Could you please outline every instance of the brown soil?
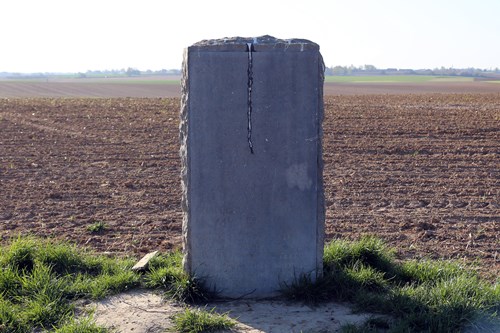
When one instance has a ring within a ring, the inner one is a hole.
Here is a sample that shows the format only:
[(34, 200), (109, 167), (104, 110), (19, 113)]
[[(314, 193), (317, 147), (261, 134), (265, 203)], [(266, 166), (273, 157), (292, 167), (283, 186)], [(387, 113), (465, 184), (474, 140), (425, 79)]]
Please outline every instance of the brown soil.
[[(324, 129), (325, 189), (327, 204), (326, 238), (357, 238), (364, 234), (376, 234), (397, 248), (401, 257), (432, 257), (464, 259), (468, 262), (479, 258), (482, 270), (496, 275), (500, 272), (499, 236), (500, 230), (500, 94), (427, 94), (419, 95), (326, 96)], [(101, 252), (140, 255), (156, 249), (164, 251), (181, 246), (180, 171), (178, 132), (179, 99), (0, 99), (0, 232), (4, 241), (13, 236), (29, 234), (70, 240)], [(92, 234), (86, 227), (100, 220), (109, 227), (100, 234)]]
[(500, 127), (500, 95), (470, 95), (412, 95), (335, 97), (326, 99), (326, 114), (324, 134), (325, 179), (327, 203), (327, 238), (358, 238), (360, 234), (377, 234), (397, 248), (402, 257), (464, 258), (468, 261), (479, 259), (484, 270), (499, 274), (500, 266)]
[(49, 97), (53, 98), (60, 97), (139, 97), (147, 98), (168, 97), (179, 97), (181, 92), (180, 84), (164, 84), (160, 83), (150, 84), (134, 80), (126, 82), (110, 79), (90, 79), (83, 81), (74, 80), (50, 81), (49, 82), (38, 80), (16, 81), (0, 81), (0, 98), (14, 98)]

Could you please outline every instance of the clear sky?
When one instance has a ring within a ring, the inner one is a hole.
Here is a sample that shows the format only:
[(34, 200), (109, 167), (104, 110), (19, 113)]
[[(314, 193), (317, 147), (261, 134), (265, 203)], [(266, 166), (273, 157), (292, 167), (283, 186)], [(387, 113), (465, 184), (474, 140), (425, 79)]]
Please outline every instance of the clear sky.
[(488, 68), (500, 67), (500, 0), (246, 0), (48, 0), (0, 0), (0, 71), (23, 72), (74, 72), (92, 70), (118, 69), (132, 67), (142, 70), (177, 69), (181, 67), (183, 48), (203, 39), (239, 36), (258, 36), (267, 34), (282, 38), (304, 38), (319, 43), (326, 65), (374, 65), (379, 68), (408, 68), (465, 67)]

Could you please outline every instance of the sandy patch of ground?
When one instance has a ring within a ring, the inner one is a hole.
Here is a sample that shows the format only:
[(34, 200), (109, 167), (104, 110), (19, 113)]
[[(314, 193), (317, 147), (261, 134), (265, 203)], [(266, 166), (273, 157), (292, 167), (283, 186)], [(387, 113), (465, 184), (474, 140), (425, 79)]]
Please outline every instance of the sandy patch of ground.
[[(292, 303), (281, 300), (241, 300), (207, 304), (205, 308), (209, 310), (215, 307), (218, 313), (227, 313), (238, 322), (236, 329), (231, 332), (257, 333), (266, 332), (338, 332), (341, 326), (350, 323), (361, 324), (374, 315), (368, 314), (355, 314), (346, 304), (332, 303), (322, 304), (316, 307), (312, 307), (299, 303)], [(163, 332), (172, 327), (171, 316), (183, 310), (183, 305), (164, 300), (160, 295), (146, 290), (134, 290), (129, 292), (110, 297), (102, 301), (88, 305), (89, 308), (95, 308), (94, 319), (100, 325), (114, 329), (120, 332), (149, 333), (156, 333)]]
[(170, 317), (176, 313), (182, 310), (182, 306), (172, 303), (164, 301), (161, 296), (150, 291), (140, 290), (135, 290), (110, 297), (98, 302), (89, 304), (87, 309), (95, 309), (94, 316), (95, 322), (100, 325), (109, 328), (117, 330), (119, 332), (129, 332), (142, 333), (165, 332), (165, 330), (172, 327)]

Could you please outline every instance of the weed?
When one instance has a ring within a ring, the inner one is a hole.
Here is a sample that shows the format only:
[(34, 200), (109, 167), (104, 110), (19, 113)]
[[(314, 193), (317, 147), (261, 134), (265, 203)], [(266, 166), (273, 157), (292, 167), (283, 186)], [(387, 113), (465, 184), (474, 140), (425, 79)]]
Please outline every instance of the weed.
[(91, 233), (98, 234), (103, 232), (108, 229), (108, 226), (102, 221), (95, 221), (95, 222), (88, 226), (87, 227), (87, 231), (89, 231)]
[(182, 312), (173, 316), (174, 328), (175, 332), (186, 333), (213, 332), (225, 329), (230, 329), (235, 326), (235, 322), (228, 317), (227, 313), (221, 314), (216, 313), (214, 308), (209, 311), (202, 309), (196, 309), (184, 308), (186, 309)]

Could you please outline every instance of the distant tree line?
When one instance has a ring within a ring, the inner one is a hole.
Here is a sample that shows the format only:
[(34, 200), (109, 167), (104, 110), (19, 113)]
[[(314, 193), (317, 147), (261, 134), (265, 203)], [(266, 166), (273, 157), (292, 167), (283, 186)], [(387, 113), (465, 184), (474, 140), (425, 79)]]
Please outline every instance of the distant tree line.
[(365, 65), (356, 67), (356, 66), (351, 65), (349, 66), (337, 66), (327, 67), (325, 70), (325, 75), (334, 76), (379, 75), (436, 75), (453, 76), (476, 77), (496, 77), (500, 76), (500, 70), (498, 67), (494, 69), (464, 68), (446, 68), (444, 67), (432, 69), (403, 69), (393, 68), (379, 69), (372, 65)]
[(129, 67), (125, 69), (99, 70), (87, 70), (86, 72), (70, 73), (41, 72), (37, 73), (29, 73), (7, 72), (0, 72), (0, 78), (15, 79), (37, 79), (60, 78), (71, 78), (78, 77), (76, 78), (99, 77), (119, 77), (150, 76), (180, 75), (181, 75), (181, 70), (177, 69), (172, 69), (150, 70), (142, 71), (132, 67)]
[(139, 69), (131, 67), (126, 68), (128, 69), (122, 69), (116, 70), (118, 69), (108, 70), (89, 70), (84, 73), (78, 73), (78, 76), (83, 78), (86, 77), (106, 77), (106, 76), (110, 77), (127, 76), (131, 77), (138, 76), (153, 76), (176, 75), (181, 75), (181, 70), (177, 69), (165, 69), (157, 70), (153, 71), (153, 70), (140, 71)]
[[(444, 67), (432, 69), (404, 69), (392, 68), (380, 69), (372, 65), (357, 66), (351, 65), (349, 66), (336, 66), (326, 67), (325, 71), (325, 75), (330, 76), (359, 76), (382, 75), (430, 75), (459, 76), (481, 78), (493, 78), (500, 79), (500, 70), (498, 67), (494, 69), (466, 68), (446, 68)], [(0, 78), (39, 78), (62, 77), (78, 77), (82, 78), (93, 77), (121, 77), (152, 76), (181, 75), (181, 69), (175, 69), (147, 70), (143, 71), (129, 66), (128, 68), (107, 70), (87, 70), (86, 72), (72, 73), (24, 73), (0, 72)]]

